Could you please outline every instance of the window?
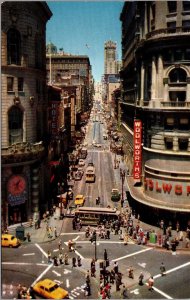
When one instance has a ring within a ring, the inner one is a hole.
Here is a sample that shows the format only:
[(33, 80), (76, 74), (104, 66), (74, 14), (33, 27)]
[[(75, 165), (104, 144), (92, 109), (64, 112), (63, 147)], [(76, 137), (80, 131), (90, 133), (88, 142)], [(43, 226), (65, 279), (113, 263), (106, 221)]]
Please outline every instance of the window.
[(13, 92), (14, 80), (14, 78), (12, 77), (7, 77), (7, 92)]
[(173, 148), (173, 140), (174, 139), (170, 138), (166, 137), (168, 138), (164, 138), (165, 144), (166, 149), (168, 150), (172, 150)]
[(175, 1), (169, 1), (167, 2), (168, 6), (168, 11), (169, 13), (173, 13), (176, 12), (177, 8), (177, 2)]
[(21, 53), (20, 55), (21, 43), (20, 34), (17, 30), (13, 29), (10, 29), (7, 33), (7, 61), (8, 65), (13, 64), (20, 65), (20, 59)]
[(190, 20), (184, 20), (183, 22), (182, 20), (182, 24), (183, 30), (184, 32), (188, 32), (190, 28)]
[(185, 71), (186, 70), (184, 70), (180, 68), (175, 68), (174, 70), (173, 68), (169, 74), (169, 79), (170, 83), (174, 83), (185, 82), (187, 81), (187, 75)]
[(19, 77), (18, 80), (18, 92), (23, 92), (24, 88), (24, 79), (21, 77)]
[(190, 1), (183, 1), (183, 11), (190, 11)]
[(9, 135), (9, 141), (10, 145), (17, 142), (22, 142), (23, 140), (23, 112), (20, 110), (21, 109), (15, 106), (14, 106), (9, 110), (8, 115)]
[(174, 128), (175, 121), (173, 117), (168, 117), (167, 119), (166, 117), (165, 124), (164, 128), (168, 130), (173, 130)]
[(179, 120), (179, 124), (178, 129), (181, 130), (189, 130), (190, 128), (190, 120), (187, 118), (182, 118), (180, 119)]
[(186, 138), (179, 138), (178, 141), (179, 146), (179, 150), (184, 151), (186, 151), (188, 148), (188, 138), (184, 139)]
[(190, 60), (190, 48), (185, 50), (184, 59), (186, 60)]
[(167, 23), (168, 33), (175, 33), (176, 29), (176, 22), (169, 22)]
[(177, 102), (175, 101), (181, 102), (185, 102), (186, 98), (186, 92), (184, 91), (169, 91), (169, 100), (172, 101)]
[(182, 51), (179, 49), (178, 49), (174, 51), (174, 61), (181, 61), (182, 59)]

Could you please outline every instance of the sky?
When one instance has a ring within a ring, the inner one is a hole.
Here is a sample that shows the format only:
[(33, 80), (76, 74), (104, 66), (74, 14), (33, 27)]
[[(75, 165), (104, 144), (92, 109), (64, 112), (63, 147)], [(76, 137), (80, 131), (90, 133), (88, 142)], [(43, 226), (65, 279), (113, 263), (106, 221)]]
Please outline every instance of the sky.
[(109, 40), (117, 42), (117, 56), (118, 60), (121, 60), (121, 22), (119, 20), (124, 1), (46, 1), (53, 15), (47, 23), (46, 30), (46, 44), (51, 42), (56, 46), (58, 51), (62, 47), (64, 52), (73, 54), (74, 55), (86, 55), (89, 57), (92, 68), (92, 74), (95, 80), (96, 81), (100, 81), (104, 71), (104, 43)]

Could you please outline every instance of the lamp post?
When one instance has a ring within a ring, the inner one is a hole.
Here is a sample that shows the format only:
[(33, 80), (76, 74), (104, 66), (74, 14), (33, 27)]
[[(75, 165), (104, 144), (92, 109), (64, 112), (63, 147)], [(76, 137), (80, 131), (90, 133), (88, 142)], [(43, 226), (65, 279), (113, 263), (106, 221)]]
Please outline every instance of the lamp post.
[(125, 170), (120, 169), (120, 178), (122, 182), (122, 194), (121, 203), (121, 207), (123, 207), (124, 199), (124, 191), (123, 191), (125, 176)]

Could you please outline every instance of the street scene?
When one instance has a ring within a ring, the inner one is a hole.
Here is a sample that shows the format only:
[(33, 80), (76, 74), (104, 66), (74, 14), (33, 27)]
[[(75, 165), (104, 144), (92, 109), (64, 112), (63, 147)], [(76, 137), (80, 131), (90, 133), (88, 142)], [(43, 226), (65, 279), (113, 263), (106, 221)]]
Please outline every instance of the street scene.
[(189, 299), (190, 295), (190, 102), (190, 50), (189, 45), (190, 29), (190, 1), (184, 1), (47, 1), (18, 1), (12, 2), (6, 1), (1, 6), (2, 32), (2, 66), (1, 85), (2, 89), (1, 186), (1, 299)]

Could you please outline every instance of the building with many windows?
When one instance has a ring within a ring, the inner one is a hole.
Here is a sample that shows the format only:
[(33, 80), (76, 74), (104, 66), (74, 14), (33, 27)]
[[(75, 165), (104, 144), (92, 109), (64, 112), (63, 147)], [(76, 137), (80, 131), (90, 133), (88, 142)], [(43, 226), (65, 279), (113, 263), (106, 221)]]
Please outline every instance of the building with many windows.
[(2, 24), (1, 28), (2, 32), (1, 37), (1, 90), (2, 96), (1, 113), (2, 130), (1, 134), (2, 190), (2, 225), (28, 221), (27, 220), (32, 217), (38, 217), (39, 213), (45, 210), (46, 205), (45, 200), (45, 151), (44, 142), (47, 136), (47, 109), (46, 86), (46, 58), (45, 45), (46, 25), (47, 21), (51, 18), (52, 14), (46, 2), (4, 2), (1, 7)]
[(121, 72), (122, 86), (122, 92), (120, 104), (121, 108), (121, 127), (125, 144), (126, 160), (131, 174), (127, 178), (129, 188), (131, 205), (139, 212), (141, 216), (154, 222), (164, 218), (173, 222), (180, 221), (185, 226), (190, 217), (190, 43), (190, 1), (132, 1), (124, 4), (120, 17), (122, 25), (122, 68)]

